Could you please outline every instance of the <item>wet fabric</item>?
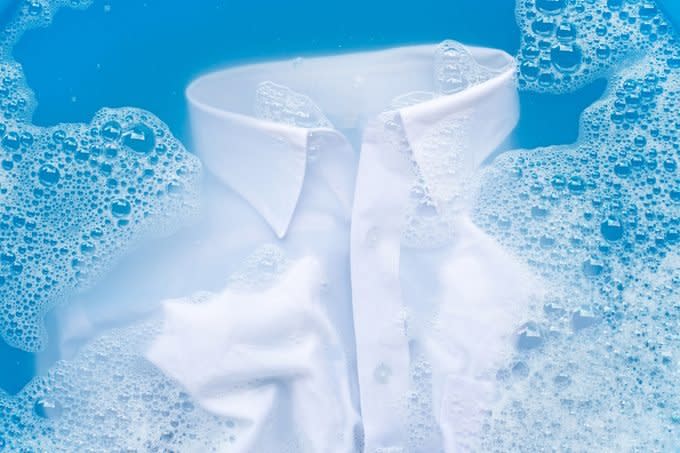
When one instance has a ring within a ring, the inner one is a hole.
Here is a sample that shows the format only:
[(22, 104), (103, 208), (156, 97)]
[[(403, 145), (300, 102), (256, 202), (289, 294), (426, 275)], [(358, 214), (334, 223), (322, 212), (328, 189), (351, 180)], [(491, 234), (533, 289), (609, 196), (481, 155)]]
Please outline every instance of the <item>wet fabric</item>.
[[(494, 368), (511, 353), (513, 331), (540, 286), (529, 273), (469, 219), (468, 206), (476, 170), (513, 130), (519, 116), (512, 58), (502, 52), (446, 42), (438, 46), (430, 45), (246, 66), (219, 71), (199, 78), (187, 89), (196, 149), (210, 173), (228, 190), (233, 190), (266, 225), (244, 221), (213, 231), (217, 254), (235, 256), (273, 242), (288, 264), (260, 283), (257, 268), (245, 288), (226, 281), (203, 303), (175, 300), (162, 304), (163, 326), (146, 357), (181, 386), (208, 412), (247, 422), (248, 434), (239, 438), (236, 451), (451, 452), (474, 448), (488, 402), (495, 398)], [(202, 253), (187, 252), (195, 269), (206, 268), (211, 242)], [(231, 214), (234, 198), (214, 196), (212, 208)], [(224, 243), (220, 234), (237, 242)]]

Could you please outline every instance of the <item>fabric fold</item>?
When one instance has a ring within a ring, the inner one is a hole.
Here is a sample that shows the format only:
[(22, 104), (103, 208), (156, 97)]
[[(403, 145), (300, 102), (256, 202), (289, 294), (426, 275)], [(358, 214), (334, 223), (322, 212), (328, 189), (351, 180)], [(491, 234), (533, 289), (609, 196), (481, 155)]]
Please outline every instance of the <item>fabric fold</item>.
[(215, 108), (205, 103), (219, 88), (208, 83), (194, 83), (187, 91), (190, 101), (191, 120), (193, 141), (204, 163), (218, 178), (231, 187), (251, 204), (266, 220), (280, 239), (285, 236), (297, 205), (303, 185), (307, 160), (307, 145), (308, 133), (306, 129), (287, 124), (281, 124), (224, 111)]
[(321, 267), (316, 259), (308, 257), (293, 263), (273, 288), (259, 292), (241, 292), (227, 289), (199, 305), (176, 301), (166, 302), (163, 309), (164, 327), (147, 352), (147, 358), (167, 375), (180, 383), (200, 406), (212, 413), (246, 423), (250, 428), (238, 445), (238, 451), (257, 451), (260, 437), (286, 439), (287, 435), (262, 436), (263, 431), (274, 429), (286, 431), (285, 426), (298, 434), (301, 451), (351, 452), (353, 448), (353, 431), (358, 419), (350, 399), (345, 358), (338, 338), (319, 305), (319, 294), (322, 282)]
[[(468, 221), (466, 200), (471, 189), (470, 182), (482, 162), (511, 132), (519, 119), (518, 99), (514, 84), (515, 67), (512, 58), (502, 52), (474, 49), (470, 55), (488, 64), (491, 78), (453, 94), (436, 97), (380, 115), (382, 122), (369, 123), (364, 138), (358, 173), (352, 227), (352, 288), (363, 421), (366, 434), (366, 452), (422, 450), (411, 440), (430, 433), (413, 433), (407, 421), (412, 409), (407, 402), (413, 393), (411, 344), (421, 344), (433, 377), (430, 397), (418, 396), (431, 402), (447, 452), (458, 451), (446, 438), (459, 421), (440, 415), (445, 379), (470, 360), (466, 355), (473, 354), (472, 345), (476, 340), (483, 344), (483, 336), (458, 339), (444, 333), (476, 319), (472, 317), (465, 318), (454, 312), (447, 318), (449, 304), (464, 307), (471, 313), (477, 300), (468, 292), (455, 290), (456, 283), (464, 286), (466, 277), (474, 277), (467, 288), (498, 288), (494, 283), (496, 268), (492, 261), (501, 255), (500, 247)], [(418, 179), (422, 179), (423, 201), (434, 205), (441, 221), (451, 223), (453, 246), (441, 246), (454, 251), (437, 262), (444, 270), (464, 260), (466, 250), (482, 254), (469, 262), (479, 273), (439, 276), (439, 288), (427, 288), (435, 307), (435, 314), (450, 323), (440, 325), (442, 337), (425, 329), (414, 329), (409, 315), (422, 300), (405, 300), (401, 285), (402, 240), (411, 196)], [(479, 355), (478, 359), (490, 368), (489, 356)], [(496, 308), (493, 300), (481, 299), (491, 308)], [(490, 335), (496, 343), (508, 340)], [(471, 399), (458, 401), (466, 405)]]
[(514, 333), (528, 312), (530, 303), (541, 295), (542, 287), (527, 268), (510, 255), (492, 238), (478, 228), (468, 217), (464, 215), (457, 224), (455, 242), (443, 261), (439, 274), (441, 303), (424, 342), (425, 357), (433, 364), (432, 389), (434, 415), (441, 429), (446, 452), (476, 450), (486, 411), (490, 410), (496, 397), (496, 371), (514, 354)]
[[(270, 451), (255, 439), (284, 439), (260, 434), (288, 418), (302, 434), (303, 451), (351, 451), (350, 434), (357, 420), (353, 410), (359, 398), (365, 453), (425, 451), (415, 442), (424, 434), (410, 423), (414, 390), (413, 366), (422, 356), (431, 371), (430, 382), (417, 384), (435, 425), (431, 444), (450, 452), (461, 449), (480, 426), (480, 413), (493, 397), (495, 385), (487, 376), (507, 352), (515, 322), (528, 300), (523, 291), (514, 292), (524, 273), (496, 242), (479, 230), (469, 218), (469, 204), (477, 169), (514, 129), (520, 113), (514, 78), (516, 70), (513, 58), (501, 51), (448, 43), (252, 65), (224, 70), (199, 78), (188, 89), (194, 137), (208, 169), (243, 196), (267, 220), (279, 238), (285, 237), (297, 206), (310, 196), (301, 186), (322, 181), (345, 210), (352, 203), (351, 241), (352, 317), (358, 387), (351, 402), (342, 348), (326, 316), (312, 301), (318, 299), (319, 286), (312, 263), (298, 261), (272, 290), (249, 295), (226, 290), (202, 306), (165, 306), (166, 328), (149, 353), (150, 359), (189, 390), (211, 412), (248, 421), (252, 428), (251, 451)], [(427, 263), (428, 269), (411, 269), (414, 275), (426, 275), (432, 286), (426, 287), (416, 277), (402, 278), (405, 254), (418, 255), (418, 246), (405, 245), (404, 234), (411, 220), (426, 226), (444, 224), (444, 240), (427, 244), (425, 258), (408, 261)], [(355, 166), (351, 144), (361, 148), (353, 198), (347, 190), (347, 177)], [(291, 230), (313, 218), (306, 213), (300, 213)], [(167, 351), (197, 358), (183, 363)], [(190, 339), (191, 326), (201, 332), (199, 342)], [(403, 284), (413, 285), (405, 298)]]

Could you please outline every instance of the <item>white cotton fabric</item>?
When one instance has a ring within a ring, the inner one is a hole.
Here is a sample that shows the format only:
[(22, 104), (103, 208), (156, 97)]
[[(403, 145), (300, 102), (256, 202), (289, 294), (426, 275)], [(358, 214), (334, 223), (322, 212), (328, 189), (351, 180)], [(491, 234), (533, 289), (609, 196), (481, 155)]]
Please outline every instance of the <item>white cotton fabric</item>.
[(473, 449), (484, 420), (484, 413), (492, 406), (496, 396), (496, 372), (511, 355), (513, 343), (512, 332), (525, 317), (528, 301), (540, 294), (540, 285), (527, 269), (516, 262), (489, 237), (464, 216), (457, 225), (457, 238), (443, 260), (438, 277), (442, 285), (441, 296), (443, 301), (429, 331), (422, 336), (426, 359), (433, 364), (432, 386), (434, 415), (439, 424), (447, 451), (464, 451)]
[[(412, 390), (410, 366), (412, 358), (410, 352), (413, 344), (437, 345), (433, 349), (446, 351), (452, 348), (454, 337), (434, 338), (427, 327), (415, 332), (409, 326), (408, 311), (418, 313), (424, 292), (413, 301), (403, 301), (401, 279), (404, 271), (401, 267), (403, 218), (413, 180), (412, 161), (422, 176), (426, 187), (440, 215), (459, 210), (457, 223), (468, 226), (464, 204), (456, 198), (461, 180), (471, 177), (474, 170), (502, 141), (515, 126), (518, 116), (517, 101), (513, 80), (513, 65), (499, 53), (472, 50), (473, 55), (503, 69), (492, 79), (451, 96), (444, 96), (398, 110), (394, 118), (401, 126), (406, 144), (399, 149), (379, 125), (369, 127), (364, 137), (358, 173), (352, 221), (352, 273), (353, 303), (362, 416), (364, 423), (366, 451), (403, 451), (410, 441), (409, 411), (407, 397)], [(435, 308), (425, 323), (441, 322), (440, 314), (447, 305), (459, 303), (471, 318), (487, 316), (483, 310), (476, 311), (471, 301), (457, 300), (456, 294), (448, 294), (447, 287), (455, 284), (476, 289), (492, 283), (505, 263), (483, 258), (484, 248), (478, 244), (479, 229), (457, 228), (453, 247), (471, 247), (481, 269), (475, 280), (469, 281), (462, 275), (450, 275), (447, 281), (436, 281), (442, 289), (432, 296)], [(456, 257), (455, 252), (451, 258), (445, 257), (432, 263), (427, 272), (438, 273)], [(447, 318), (447, 329), (453, 332), (467, 327), (463, 317)], [(426, 359), (436, 375), (449, 364), (430, 354)], [(495, 342), (508, 342), (513, 325), (498, 325), (505, 338), (492, 337)], [(494, 358), (492, 342), (479, 361), (488, 362)], [(459, 348), (468, 349), (480, 338), (471, 336)], [(487, 306), (498, 306), (506, 301), (488, 298)], [(375, 379), (382, 369), (389, 374), (389, 379)], [(501, 309), (519, 311), (522, 307), (512, 304)], [(406, 269), (406, 273), (420, 272), (424, 269)], [(456, 451), (450, 441), (445, 451)], [(440, 404), (433, 400), (432, 404), (435, 409)]]
[[(321, 266), (314, 258), (304, 257), (294, 264), (272, 288), (258, 292), (246, 292), (227, 289), (199, 304), (191, 304), (181, 301), (168, 301), (163, 304), (164, 331), (147, 353), (149, 360), (161, 367), (167, 375), (178, 381), (210, 412), (245, 423), (247, 431), (240, 436), (234, 448), (238, 451), (263, 451), (255, 447), (268, 436), (280, 444), (286, 430), (297, 432), (305, 451), (351, 452), (354, 445), (353, 429), (358, 420), (358, 414), (352, 405), (341, 343), (319, 304), (322, 283)], [(283, 405), (288, 405), (290, 419), (270, 420)]]
[[(541, 289), (524, 268), (472, 222), (469, 215), (470, 183), (480, 165), (509, 136), (519, 117), (512, 58), (500, 50), (466, 47), (483, 77), (457, 94), (437, 94), (436, 44), (305, 59), (256, 64), (222, 70), (200, 77), (187, 88), (195, 149), (206, 167), (205, 207), (197, 225), (172, 238), (156, 242), (139, 260), (134, 255), (101, 285), (115, 294), (96, 311), (77, 303), (59, 313), (64, 325), (63, 348), (109, 323), (122, 311), (120, 300), (154, 310), (145, 300), (169, 299), (159, 311), (163, 328), (146, 353), (148, 360), (186, 389), (196, 403), (211, 413), (244, 422), (248, 430), (232, 448), (245, 452), (451, 452), (475, 450), (485, 415), (495, 397), (494, 369), (512, 352), (514, 330), (531, 298)], [(246, 258), (265, 244), (274, 244), (285, 256), (287, 268), (258, 286), (257, 271), (249, 288), (237, 288), (226, 279)], [(437, 219), (447, 226), (443, 240), (435, 242), (404, 240), (415, 186), (419, 180)], [(208, 290), (213, 294), (201, 304), (175, 297)], [(139, 285), (121, 284), (138, 275), (145, 275)], [(429, 369), (426, 380), (413, 369)], [(279, 95), (294, 102), (277, 105)]]

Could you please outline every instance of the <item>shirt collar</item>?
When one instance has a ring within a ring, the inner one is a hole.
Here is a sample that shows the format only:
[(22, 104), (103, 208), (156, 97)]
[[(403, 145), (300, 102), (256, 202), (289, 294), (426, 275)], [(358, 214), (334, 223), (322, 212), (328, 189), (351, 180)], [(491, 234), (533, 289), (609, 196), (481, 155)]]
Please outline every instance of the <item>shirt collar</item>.
[[(218, 71), (198, 78), (187, 89), (194, 145), (207, 169), (245, 198), (268, 222), (278, 237), (285, 236), (297, 205), (304, 182), (311, 134), (321, 132), (335, 134), (344, 139), (327, 141), (347, 147), (347, 141), (338, 131), (325, 127), (302, 127), (263, 120), (254, 116), (255, 94), (259, 84), (269, 81), (285, 86), (314, 100), (338, 130), (361, 129), (369, 119), (376, 117), (389, 106), (393, 99), (406, 93), (420, 91), (434, 91), (434, 61), (437, 45), (420, 45), (377, 51), (247, 65)], [(434, 125), (474, 107), (476, 113), (466, 129), (473, 135), (469, 148), (474, 150), (473, 160), (476, 165), (487, 157), (512, 129), (517, 121), (517, 97), (514, 82), (515, 65), (512, 57), (502, 51), (483, 48), (466, 48), (478, 63), (493, 70), (495, 75), (491, 79), (462, 91), (398, 109), (416, 164), (428, 158), (428, 134)], [(424, 170), (423, 179), (434, 181), (436, 174)], [(475, 136), (483, 139), (478, 141), (482, 148), (475, 147)]]

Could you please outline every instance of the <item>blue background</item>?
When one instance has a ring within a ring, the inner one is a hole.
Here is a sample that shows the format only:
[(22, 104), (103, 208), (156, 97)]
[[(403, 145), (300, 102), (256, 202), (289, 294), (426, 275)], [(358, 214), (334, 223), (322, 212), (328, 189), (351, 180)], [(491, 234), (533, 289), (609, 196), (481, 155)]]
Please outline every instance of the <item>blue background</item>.
[[(177, 136), (188, 143), (184, 88), (196, 75), (224, 65), (279, 57), (284, 58), (415, 43), (436, 42), (449, 38), (466, 43), (499, 48), (515, 55), (519, 44), (519, 31), (515, 22), (513, 0), (423, 0), (413, 1), (357, 0), (321, 1), (271, 0), (122, 0), (114, 1), (97, 0), (85, 11), (61, 10), (50, 27), (27, 32), (15, 49), (15, 57), (24, 67), (27, 79), (39, 102), (34, 118), (36, 124), (46, 126), (62, 122), (88, 122), (94, 113), (102, 107), (134, 106), (149, 110), (166, 122)], [(514, 145), (530, 148), (541, 145), (569, 143), (576, 139), (579, 113), (601, 95), (605, 83), (600, 81), (570, 96), (553, 96), (522, 93), (522, 114)], [(0, 341), (0, 387), (11, 393), (17, 392), (33, 375), (33, 355), (9, 348)]]
[[(104, 106), (135, 106), (150, 110), (168, 124), (179, 138), (187, 139), (184, 88), (197, 75), (224, 65), (267, 59), (385, 47), (401, 44), (435, 42), (450, 38), (466, 43), (499, 48), (516, 55), (520, 35), (514, 17), (514, 0), (391, 0), (340, 0), (323, 2), (307, 0), (198, 0), (189, 2), (168, 0), (95, 0), (94, 6), (85, 11), (62, 10), (49, 28), (29, 32), (15, 49), (15, 56), (24, 65), (29, 84), (37, 94), (39, 106), (34, 119), (38, 125), (52, 125), (59, 122), (88, 122), (95, 111)], [(519, 138), (523, 147), (569, 142), (575, 139), (578, 113), (601, 94), (596, 90), (569, 98), (525, 96), (523, 115), (530, 126)], [(549, 107), (554, 116), (546, 119), (544, 107)], [(534, 134), (537, 129), (547, 129), (540, 138)], [(541, 119), (546, 127), (536, 127)]]

